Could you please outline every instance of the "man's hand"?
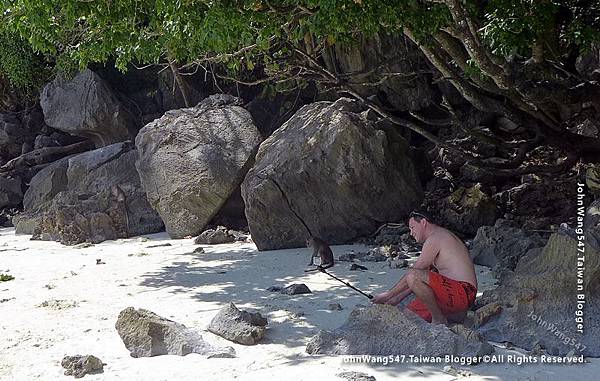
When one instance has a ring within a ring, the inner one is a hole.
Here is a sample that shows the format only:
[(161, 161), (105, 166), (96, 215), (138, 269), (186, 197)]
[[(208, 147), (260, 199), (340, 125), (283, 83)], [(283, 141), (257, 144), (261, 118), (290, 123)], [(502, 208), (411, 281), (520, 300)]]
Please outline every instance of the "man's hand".
[(405, 298), (405, 295), (401, 294), (397, 295), (395, 297), (389, 298), (385, 301), (385, 304), (390, 305), (396, 306), (397, 305)]
[(372, 303), (377, 304), (385, 304), (391, 296), (389, 292), (385, 292), (375, 295), (371, 301)]

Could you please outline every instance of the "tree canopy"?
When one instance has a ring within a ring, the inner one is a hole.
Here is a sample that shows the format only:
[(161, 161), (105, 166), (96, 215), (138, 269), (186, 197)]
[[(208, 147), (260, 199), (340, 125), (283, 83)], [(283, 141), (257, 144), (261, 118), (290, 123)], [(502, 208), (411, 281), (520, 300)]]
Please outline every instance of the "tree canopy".
[[(337, 44), (355, 44), (360, 38), (379, 34), (404, 35), (414, 42), (433, 67), (477, 110), (503, 115), (521, 127), (519, 136), (509, 140), (492, 135), (481, 137), (500, 144), (517, 155), (512, 159), (487, 164), (508, 169), (518, 168), (530, 150), (543, 144), (557, 147), (569, 155), (567, 165), (581, 158), (596, 160), (600, 147), (599, 141), (568, 132), (565, 124), (582, 104), (599, 105), (600, 91), (597, 84), (580, 76), (575, 67), (576, 60), (600, 40), (600, 6), (596, 0), (491, 0), (487, 1), (459, 0), (304, 0), (300, 1), (138, 0), (99, 1), (93, 0), (0, 0), (3, 12), (0, 32), (17, 35), (29, 44), (29, 49), (44, 56), (59, 71), (71, 72), (94, 63), (113, 60), (120, 70), (152, 64), (169, 66), (176, 76), (201, 69), (244, 84), (272, 83), (280, 90), (295, 88), (313, 80), (333, 89), (359, 98), (380, 114), (419, 133), (438, 144), (453, 149), (428, 131), (426, 119), (390, 112), (360, 96), (347, 76), (330, 70), (326, 62), (328, 49)], [(17, 84), (24, 82), (23, 76), (15, 74), (17, 65), (0, 65), (0, 71)], [(466, 124), (448, 107), (448, 115), (454, 119), (452, 123)]]

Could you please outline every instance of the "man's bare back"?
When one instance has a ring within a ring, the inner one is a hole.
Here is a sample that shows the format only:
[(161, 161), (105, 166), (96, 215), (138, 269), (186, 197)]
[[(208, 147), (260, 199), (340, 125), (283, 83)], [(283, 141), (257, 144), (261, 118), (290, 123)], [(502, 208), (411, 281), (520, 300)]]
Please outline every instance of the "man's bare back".
[(439, 250), (433, 261), (433, 266), (437, 269), (439, 273), (449, 278), (459, 281), (465, 281), (470, 283), (476, 288), (478, 287), (474, 266), (467, 249), (463, 242), (455, 235), (447, 229), (438, 226), (431, 236), (426, 239), (425, 244), (430, 243), (432, 248), (438, 248)]

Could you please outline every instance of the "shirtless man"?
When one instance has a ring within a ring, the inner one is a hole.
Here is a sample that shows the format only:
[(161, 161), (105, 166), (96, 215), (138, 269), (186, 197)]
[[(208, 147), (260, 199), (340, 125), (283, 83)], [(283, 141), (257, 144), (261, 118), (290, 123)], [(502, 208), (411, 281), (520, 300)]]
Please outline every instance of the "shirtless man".
[[(391, 290), (377, 295), (372, 299), (372, 303), (396, 305), (413, 292), (416, 296), (415, 300), (406, 307), (433, 324), (447, 324), (449, 320), (462, 321), (468, 309), (474, 302), (477, 289), (477, 281), (474, 266), (467, 249), (462, 241), (450, 231), (431, 222), (431, 218), (423, 213), (412, 212), (409, 219), (409, 226), (411, 234), (417, 242), (424, 242), (421, 255), (409, 271), (394, 286)], [(437, 272), (431, 271), (433, 267)]]

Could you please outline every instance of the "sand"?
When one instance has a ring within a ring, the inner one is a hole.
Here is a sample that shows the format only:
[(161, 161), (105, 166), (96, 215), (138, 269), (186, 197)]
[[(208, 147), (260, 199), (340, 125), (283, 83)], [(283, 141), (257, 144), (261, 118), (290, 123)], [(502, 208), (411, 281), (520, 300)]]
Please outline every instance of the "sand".
[[(206, 253), (192, 253), (197, 246), (192, 239), (171, 240), (165, 233), (105, 242), (87, 247), (68, 247), (55, 242), (33, 241), (26, 235), (15, 235), (13, 228), (0, 229), (0, 272), (14, 276), (15, 280), (0, 282), (0, 380), (69, 380), (60, 364), (64, 355), (93, 354), (106, 363), (103, 374), (85, 375), (84, 380), (319, 380), (344, 380), (336, 374), (351, 371), (368, 373), (379, 381), (403, 379), (470, 380), (588, 380), (600, 373), (600, 359), (587, 359), (588, 363), (575, 365), (517, 364), (511, 363), (468, 365), (450, 364), (396, 363), (388, 364), (347, 363), (341, 356), (312, 356), (305, 353), (306, 342), (321, 329), (334, 329), (341, 326), (355, 306), (370, 304), (367, 298), (321, 273), (304, 273), (309, 257), (309, 248), (258, 252), (252, 242), (202, 246)], [(213, 345), (234, 347), (238, 357), (208, 359), (198, 354), (132, 359), (114, 327), (119, 312), (129, 306), (146, 309), (200, 331), (204, 339)], [(259, 310), (270, 321), (265, 339), (255, 346), (237, 345), (205, 330), (219, 309), (231, 301), (239, 308)], [(393, 285), (406, 270), (389, 268), (386, 262), (360, 262), (368, 271), (349, 271), (349, 263), (341, 262), (330, 272), (369, 293), (380, 293)], [(268, 286), (304, 283), (312, 290), (312, 294), (291, 296), (267, 292)], [(480, 292), (493, 287), (495, 282), (487, 268), (477, 266)], [(363, 250), (363, 245), (332, 246), (335, 255)], [(498, 348), (498, 353), (518, 355), (525, 352)], [(344, 309), (338, 311), (329, 310), (329, 303), (340, 303)], [(147, 247), (167, 243), (171, 246)]]

